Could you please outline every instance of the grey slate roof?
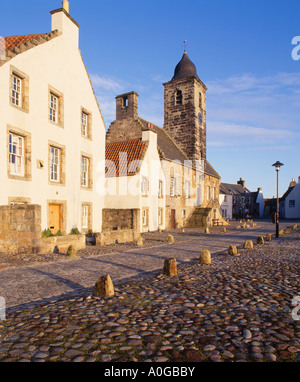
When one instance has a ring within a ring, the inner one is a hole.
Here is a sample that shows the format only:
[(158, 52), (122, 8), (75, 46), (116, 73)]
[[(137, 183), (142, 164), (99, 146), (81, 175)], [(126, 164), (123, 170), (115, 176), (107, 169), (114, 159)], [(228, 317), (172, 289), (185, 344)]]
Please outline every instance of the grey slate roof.
[[(159, 151), (162, 158), (173, 161), (178, 160), (184, 165), (184, 162), (189, 160), (185, 153), (180, 149), (174, 141), (165, 130), (152, 124), (152, 128), (157, 134), (157, 139)], [(209, 175), (219, 178), (221, 177), (215, 170), (209, 162), (205, 159), (204, 168), (204, 172)], [(148, 128), (149, 122), (143, 119), (139, 118), (140, 122), (142, 122), (144, 128)]]
[(231, 193), (237, 195), (242, 195), (246, 193), (251, 193), (247, 188), (242, 186), (243, 185), (238, 184), (234, 184), (222, 183), (221, 185)]

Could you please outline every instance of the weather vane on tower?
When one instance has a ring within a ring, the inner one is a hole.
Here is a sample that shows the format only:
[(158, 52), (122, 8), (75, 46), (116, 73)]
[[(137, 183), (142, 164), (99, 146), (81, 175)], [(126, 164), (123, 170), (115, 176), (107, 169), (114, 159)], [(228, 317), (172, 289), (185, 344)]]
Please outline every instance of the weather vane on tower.
[(187, 40), (184, 40), (184, 50), (186, 53), (187, 49)]

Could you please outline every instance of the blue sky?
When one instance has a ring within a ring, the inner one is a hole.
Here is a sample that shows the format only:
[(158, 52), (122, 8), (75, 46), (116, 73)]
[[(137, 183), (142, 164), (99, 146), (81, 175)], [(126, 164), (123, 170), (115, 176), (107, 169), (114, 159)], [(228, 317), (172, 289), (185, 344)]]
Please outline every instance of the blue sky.
[[(280, 173), (280, 194), (284, 193), (293, 177), (297, 179), (300, 174), (299, 158), (300, 126), (300, 61), (292, 60), (292, 39), (300, 34), (300, 0), (254, 0), (250, 1), (226, 0), (126, 0), (94, 0), (88, 1), (70, 0), (70, 14), (80, 25), (80, 48), (86, 65), (91, 77), (107, 129), (115, 117), (115, 95), (135, 90), (139, 95), (139, 115), (153, 123), (163, 127), (163, 83), (171, 80), (176, 65), (181, 59), (184, 48), (183, 41), (188, 40), (187, 50), (190, 58), (197, 67), (198, 76), (207, 85), (207, 143), (208, 159), (226, 183), (235, 183), (242, 176), (246, 181), (246, 185), (252, 192), (262, 186), (265, 197), (272, 197), (276, 191), (276, 175), (272, 164), (278, 160), (285, 164)], [(0, 35), (5, 36), (22, 34), (50, 32), (50, 11), (61, 6), (61, 0), (15, 0), (13, 12), (11, 8), (11, 1), (1, 0), (0, 25)]]

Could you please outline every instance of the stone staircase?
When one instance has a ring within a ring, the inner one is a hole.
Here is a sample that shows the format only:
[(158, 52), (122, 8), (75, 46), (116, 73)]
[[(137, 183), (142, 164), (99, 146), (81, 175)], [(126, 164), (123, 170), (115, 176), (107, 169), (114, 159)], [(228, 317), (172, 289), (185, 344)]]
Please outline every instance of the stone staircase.
[(204, 202), (202, 206), (198, 207), (196, 207), (190, 216), (185, 227), (188, 228), (202, 228), (213, 225), (213, 221), (215, 214), (215, 210), (217, 214), (218, 223), (221, 225), (227, 225), (227, 222), (223, 219), (221, 214), (220, 211), (220, 206), (218, 202), (216, 201), (210, 201), (208, 202)]

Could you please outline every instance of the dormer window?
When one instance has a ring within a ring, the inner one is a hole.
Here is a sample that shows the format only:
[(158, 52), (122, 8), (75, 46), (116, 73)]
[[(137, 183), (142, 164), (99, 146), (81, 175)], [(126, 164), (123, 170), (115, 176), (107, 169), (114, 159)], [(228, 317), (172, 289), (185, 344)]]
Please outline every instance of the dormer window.
[(182, 91), (178, 89), (176, 91), (176, 105), (182, 105), (183, 103), (183, 98)]

